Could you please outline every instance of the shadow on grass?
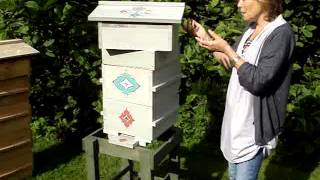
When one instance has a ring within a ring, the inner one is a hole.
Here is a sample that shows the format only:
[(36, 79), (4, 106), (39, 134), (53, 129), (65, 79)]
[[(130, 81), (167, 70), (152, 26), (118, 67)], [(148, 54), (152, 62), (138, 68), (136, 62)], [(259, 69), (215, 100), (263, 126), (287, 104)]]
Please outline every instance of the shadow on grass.
[(82, 151), (81, 141), (74, 141), (76, 142), (61, 143), (57, 143), (46, 149), (42, 151), (34, 153), (34, 161), (33, 176), (39, 175), (40, 174), (44, 172), (52, 170), (59, 166), (59, 165), (67, 163), (74, 157), (80, 154)]
[(190, 149), (183, 146), (179, 146), (180, 165), (179, 171), (177, 173), (176, 164), (171, 162), (168, 156), (155, 171), (154, 174), (159, 177), (165, 177), (166, 174), (170, 172), (170, 173), (179, 174), (179, 178), (182, 180), (216, 180), (214, 179), (220, 180), (224, 177), (227, 166), (227, 164), (219, 148), (219, 144), (213, 142), (212, 139), (206, 139), (201, 142)]
[(194, 151), (189, 151), (185, 149), (181, 149), (181, 154), (182, 158), (185, 158), (184, 166), (182, 172), (180, 172), (181, 176), (183, 179), (194, 180), (213, 180), (217, 179), (218, 180), (222, 179), (227, 168), (227, 164), (223, 157), (222, 157), (220, 152), (215, 151), (215, 149), (212, 149), (211, 145), (207, 144), (202, 144), (198, 146), (197, 145), (198, 150)]
[(227, 176), (225, 176), (227, 169), (227, 162), (224, 158), (220, 149), (220, 123), (215, 123), (217, 124), (212, 125), (210, 131), (207, 132), (205, 137), (199, 144), (195, 145), (190, 149), (185, 148), (181, 146), (180, 155), (183, 161), (183, 171), (180, 173), (183, 179), (194, 180), (217, 180), (226, 179)]
[(305, 153), (302, 149), (298, 149), (298, 147), (292, 147), (285, 144), (280, 144), (277, 148), (275, 153), (270, 159), (270, 161), (266, 168), (264, 175), (264, 180), (270, 180), (279, 179), (280, 176), (284, 180), (306, 180), (310, 179), (312, 173), (318, 166), (320, 159), (319, 149), (314, 151), (314, 152), (309, 154)]

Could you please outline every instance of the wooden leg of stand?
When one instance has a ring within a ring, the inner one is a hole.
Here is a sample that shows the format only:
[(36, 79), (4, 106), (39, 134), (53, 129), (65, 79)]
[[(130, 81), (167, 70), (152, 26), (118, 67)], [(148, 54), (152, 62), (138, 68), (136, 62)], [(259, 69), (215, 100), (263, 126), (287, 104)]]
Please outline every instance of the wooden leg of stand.
[(129, 172), (130, 174), (130, 180), (134, 180), (133, 179), (135, 175), (134, 172), (135, 174), (133, 167), (134, 169), (134, 165), (132, 160), (128, 160), (128, 161), (130, 168)]
[(150, 180), (154, 179), (152, 177), (152, 173), (150, 167), (144, 166), (141, 162), (140, 164), (140, 170), (139, 175), (141, 179), (142, 180)]
[(169, 157), (170, 157), (171, 164), (172, 162), (174, 166), (174, 171), (175, 171), (174, 173), (170, 173), (170, 180), (178, 180), (179, 178), (179, 174), (178, 176), (180, 169), (180, 161), (179, 152), (179, 148), (178, 146), (170, 153)]
[(149, 153), (146, 153), (142, 158), (141, 160), (140, 158), (140, 168), (139, 175), (141, 179), (142, 180), (153, 180), (152, 173), (152, 168), (151, 170), (152, 165), (150, 161), (150, 157), (151, 157)]
[(126, 171), (125, 173), (120, 173), (119, 179), (121, 175), (121, 179), (124, 180), (133, 180), (135, 174), (133, 173), (135, 173), (133, 169), (133, 162), (132, 160), (122, 159), (122, 165), (121, 169), (123, 170), (127, 170)]
[(98, 156), (99, 152), (98, 141), (96, 140), (90, 139), (86, 139), (85, 142), (86, 161), (87, 172), (87, 176), (88, 180), (98, 180), (100, 179), (99, 174), (99, 160)]

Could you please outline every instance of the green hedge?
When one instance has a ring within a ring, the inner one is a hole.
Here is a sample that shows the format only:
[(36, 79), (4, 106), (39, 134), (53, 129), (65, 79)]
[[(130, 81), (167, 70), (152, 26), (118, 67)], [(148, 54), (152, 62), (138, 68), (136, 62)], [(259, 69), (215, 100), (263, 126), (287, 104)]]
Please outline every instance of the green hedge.
[(95, 23), (88, 23), (87, 18), (88, 14), (96, 7), (97, 3), (89, 0), (75, 1), (51, 0), (37, 0), (33, 1), (15, 0), (0, 0), (0, 39), (21, 38), (26, 42), (38, 50), (42, 53), (32, 61), (32, 84), (30, 101), (32, 105), (33, 119), (32, 128), (35, 134), (41, 136), (55, 134), (64, 139), (72, 135), (76, 135), (86, 134), (98, 126), (97, 120), (101, 106), (99, 99), (101, 95), (99, 81), (97, 79), (101, 77), (100, 68), (101, 60), (99, 51), (97, 47), (97, 29)]
[[(35, 58), (32, 65), (33, 69), (31, 98), (33, 113), (33, 119), (32, 128), (35, 134), (40, 136), (54, 134), (62, 138), (76, 135), (80, 137), (98, 127), (98, 123), (101, 118), (99, 114), (101, 110), (101, 87), (98, 80), (101, 76), (100, 68), (101, 60), (100, 53), (97, 47), (97, 33), (96, 24), (87, 21), (88, 14), (96, 7), (97, 3), (89, 0), (76, 1), (54, 0), (0, 0), (0, 39), (21, 38), (40, 51), (41, 55)], [(296, 150), (312, 154), (320, 147), (320, 140), (318, 136), (320, 129), (320, 112), (319, 108), (320, 98), (320, 71), (319, 66), (320, 42), (318, 25), (320, 21), (320, 5), (317, 0), (302, 0), (298, 1), (284, 0), (284, 16), (292, 26), (296, 35), (297, 45), (294, 57), (294, 68), (292, 84), (290, 92), (286, 130), (282, 138), (289, 146), (295, 144)], [(224, 109), (225, 94), (230, 73), (220, 66), (208, 52), (196, 44), (195, 40), (180, 30), (181, 50), (183, 55), (180, 59), (184, 76), (181, 83), (180, 94), (181, 106), (178, 118), (177, 125), (183, 129), (184, 144), (190, 148), (204, 140), (208, 134), (215, 139), (219, 138), (221, 121)], [(235, 0), (187, 0), (184, 18), (193, 18), (199, 21), (208, 28), (212, 28), (232, 44), (242, 32), (245, 25), (237, 11)], [(298, 139), (298, 144), (293, 142)]]

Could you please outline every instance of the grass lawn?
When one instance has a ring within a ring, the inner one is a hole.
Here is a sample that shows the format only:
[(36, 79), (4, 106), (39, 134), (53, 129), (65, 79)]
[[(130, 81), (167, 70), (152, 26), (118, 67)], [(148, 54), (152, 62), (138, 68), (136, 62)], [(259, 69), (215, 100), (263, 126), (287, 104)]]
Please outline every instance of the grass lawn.
[[(36, 138), (34, 141), (33, 152), (34, 150), (34, 170), (32, 180), (84, 180), (86, 179), (86, 172), (85, 157), (84, 153), (81, 149), (81, 143), (79, 142), (64, 144), (52, 138)], [(180, 175), (181, 179), (202, 180), (210, 179), (227, 180), (227, 175), (226, 162), (222, 156), (218, 146), (214, 143), (210, 143), (206, 142), (199, 145), (190, 150), (181, 146), (181, 168)], [(300, 161), (293, 159), (278, 161), (279, 157), (275, 154), (264, 161), (259, 176), (259, 180), (320, 180), (320, 163), (313, 163), (313, 165), (304, 166)], [(102, 180), (109, 180), (117, 171), (121, 164), (121, 160), (120, 159), (103, 155), (100, 155), (99, 159), (100, 167), (100, 175)], [(319, 162), (318, 156), (316, 161)]]

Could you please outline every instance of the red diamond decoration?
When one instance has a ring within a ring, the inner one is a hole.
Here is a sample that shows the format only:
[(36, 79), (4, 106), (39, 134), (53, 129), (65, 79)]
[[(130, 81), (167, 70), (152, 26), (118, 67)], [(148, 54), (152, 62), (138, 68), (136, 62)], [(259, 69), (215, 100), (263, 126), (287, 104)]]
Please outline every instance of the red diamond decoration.
[(134, 120), (131, 115), (129, 111), (126, 109), (119, 117), (122, 121), (123, 123), (126, 127), (127, 128), (131, 125)]

